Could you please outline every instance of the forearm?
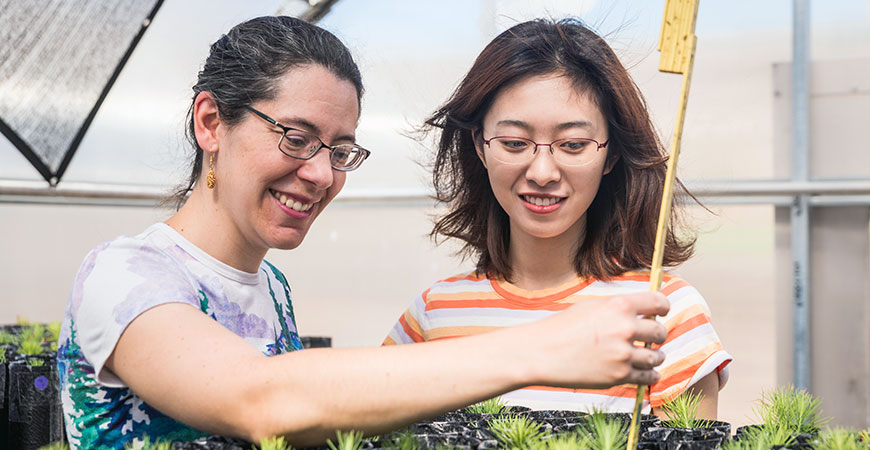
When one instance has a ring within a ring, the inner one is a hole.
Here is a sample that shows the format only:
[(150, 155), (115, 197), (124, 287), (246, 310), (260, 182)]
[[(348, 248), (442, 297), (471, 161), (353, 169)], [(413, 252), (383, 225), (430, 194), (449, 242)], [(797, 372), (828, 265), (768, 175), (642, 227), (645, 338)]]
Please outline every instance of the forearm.
[(336, 429), (346, 430), (353, 429), (370, 434), (378, 434), (524, 386), (532, 380), (532, 374), (523, 370), (515, 348), (505, 342), (508, 333), (497, 332), (466, 338), (420, 344), (377, 348), (341, 349), (313, 349), (262, 360), (263, 383), (276, 388), (272, 392), (254, 387), (257, 396), (253, 413), (262, 416), (257, 420), (264, 428), (255, 431), (255, 438), (284, 432), (294, 446), (320, 443), (334, 435)]

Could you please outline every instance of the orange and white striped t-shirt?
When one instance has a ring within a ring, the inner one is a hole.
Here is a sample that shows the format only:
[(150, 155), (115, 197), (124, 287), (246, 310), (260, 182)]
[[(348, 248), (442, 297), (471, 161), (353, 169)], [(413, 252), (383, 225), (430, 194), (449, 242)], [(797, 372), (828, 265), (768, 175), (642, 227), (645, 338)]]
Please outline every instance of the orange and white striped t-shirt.
[[(595, 279), (579, 279), (550, 289), (530, 291), (519, 288), (502, 280), (492, 280), (473, 272), (458, 275), (438, 282), (418, 296), (407, 311), (402, 315), (385, 340), (384, 345), (405, 344), (472, 335), (539, 320), (585, 299), (608, 297), (649, 290), (649, 271), (629, 272), (605, 282)], [(664, 274), (662, 291), (672, 304), (668, 315), (657, 319), (669, 330), (666, 342), (659, 347), (666, 355), (664, 363), (657, 368), (661, 376), (660, 380), (649, 388), (643, 409), (648, 412), (651, 406), (657, 407), (714, 371), (718, 371), (720, 386), (724, 386), (728, 376), (727, 366), (733, 359), (723, 348), (719, 338), (712, 326), (708, 306), (699, 292), (685, 281), (671, 274)], [(589, 389), (569, 389), (534, 386), (507, 393), (502, 398), (510, 404), (526, 406), (536, 409), (555, 409), (588, 411), (594, 409), (612, 412), (632, 412), (637, 386), (622, 385), (603, 390)]]

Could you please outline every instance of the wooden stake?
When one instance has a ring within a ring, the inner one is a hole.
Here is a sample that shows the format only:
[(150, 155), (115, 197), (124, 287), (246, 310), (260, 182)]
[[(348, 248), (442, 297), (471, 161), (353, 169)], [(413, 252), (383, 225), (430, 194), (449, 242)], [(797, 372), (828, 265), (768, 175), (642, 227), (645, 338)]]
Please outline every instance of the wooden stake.
[[(662, 264), (670, 216), (677, 165), (681, 147), (681, 140), (687, 105), (697, 39), (694, 33), (699, 0), (667, 0), (659, 44), (659, 49), (662, 53), (658, 70), (663, 72), (683, 74), (679, 108), (669, 155), (667, 170), (657, 227), (653, 258), (651, 265), (649, 291), (654, 292), (659, 291), (663, 275)], [(641, 413), (647, 386), (639, 384), (627, 442), (627, 450), (635, 450), (637, 446)], [(650, 348), (651, 344), (646, 342), (645, 347)]]

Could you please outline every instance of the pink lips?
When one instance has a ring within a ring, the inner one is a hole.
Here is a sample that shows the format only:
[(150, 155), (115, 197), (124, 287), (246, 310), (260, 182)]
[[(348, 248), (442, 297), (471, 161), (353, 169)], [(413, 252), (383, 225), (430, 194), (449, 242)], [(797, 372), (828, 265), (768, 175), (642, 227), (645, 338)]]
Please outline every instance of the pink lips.
[(520, 198), (526, 208), (535, 213), (543, 214), (552, 212), (560, 208), (563, 202), (561, 199), (555, 203), (545, 206), (541, 205), (537, 205), (533, 203), (526, 201), (524, 197), (520, 195)]

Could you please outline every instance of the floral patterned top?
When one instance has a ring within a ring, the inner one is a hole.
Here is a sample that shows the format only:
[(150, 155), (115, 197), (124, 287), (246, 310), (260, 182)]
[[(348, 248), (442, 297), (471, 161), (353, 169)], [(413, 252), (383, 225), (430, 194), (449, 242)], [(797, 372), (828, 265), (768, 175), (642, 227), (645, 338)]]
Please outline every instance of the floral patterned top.
[(302, 345), (296, 328), (289, 286), (283, 274), (265, 260), (255, 274), (240, 271), (217, 260), (195, 246), (166, 224), (156, 223), (136, 237), (122, 237), (100, 245), (89, 253), (80, 268), (68, 300), (57, 359), (66, 429), (72, 449), (121, 449), (130, 444), (139, 445), (145, 438), (169, 440), (193, 440), (207, 435), (163, 414), (143, 401), (104, 365), (128, 324), (146, 310), (165, 303), (185, 303), (201, 311), (269, 356), (300, 349)]

